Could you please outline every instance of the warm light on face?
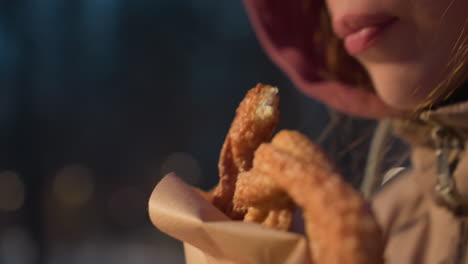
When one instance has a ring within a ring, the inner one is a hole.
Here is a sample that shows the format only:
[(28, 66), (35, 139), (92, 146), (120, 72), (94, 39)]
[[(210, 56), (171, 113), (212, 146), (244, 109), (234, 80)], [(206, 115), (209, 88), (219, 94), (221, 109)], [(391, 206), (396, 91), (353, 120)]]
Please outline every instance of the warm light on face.
[[(352, 55), (365, 67), (370, 76), (376, 92), (383, 101), (394, 108), (412, 110), (425, 101), (428, 96), (455, 68), (461, 66), (452, 63), (454, 57), (461, 46), (466, 44), (468, 36), (467, 24), (468, 12), (468, 1), (464, 0), (441, 1), (437, 0), (357, 0), (353, 1), (341, 0), (327, 0), (327, 5), (338, 32), (344, 37), (344, 43), (353, 48), (360, 51)], [(379, 24), (381, 19), (392, 22), (388, 24)]]

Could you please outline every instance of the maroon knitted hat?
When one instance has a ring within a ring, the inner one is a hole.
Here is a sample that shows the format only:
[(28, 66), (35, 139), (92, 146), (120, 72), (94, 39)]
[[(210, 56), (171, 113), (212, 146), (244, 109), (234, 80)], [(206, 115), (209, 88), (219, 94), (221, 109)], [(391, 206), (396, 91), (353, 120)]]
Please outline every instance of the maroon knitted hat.
[(326, 81), (320, 78), (317, 73), (317, 68), (324, 64), (324, 58), (315, 51), (312, 35), (314, 31), (319, 29), (312, 18), (318, 15), (318, 6), (320, 2), (314, 1), (288, 0), (243, 0), (252, 25), (263, 48), (277, 66), (284, 71), (299, 89), (306, 94), (342, 112), (361, 117), (374, 118), (397, 116), (399, 112), (385, 105), (375, 93), (367, 89), (336, 81)]

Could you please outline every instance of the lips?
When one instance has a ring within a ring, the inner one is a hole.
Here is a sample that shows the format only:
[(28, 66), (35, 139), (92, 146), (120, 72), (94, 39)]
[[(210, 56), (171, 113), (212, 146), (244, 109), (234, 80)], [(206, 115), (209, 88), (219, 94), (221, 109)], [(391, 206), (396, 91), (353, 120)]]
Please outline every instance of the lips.
[(343, 38), (345, 48), (350, 55), (357, 55), (373, 45), (381, 34), (398, 19), (396, 17), (384, 14), (372, 14), (370, 15), (345, 15), (334, 21), (333, 28), (338, 37)]

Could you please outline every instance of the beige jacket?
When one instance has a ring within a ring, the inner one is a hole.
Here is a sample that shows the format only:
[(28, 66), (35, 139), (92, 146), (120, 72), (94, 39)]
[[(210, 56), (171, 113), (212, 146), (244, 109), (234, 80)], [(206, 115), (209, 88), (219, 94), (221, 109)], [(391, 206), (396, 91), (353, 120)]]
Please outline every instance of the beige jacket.
[[(468, 139), (468, 103), (462, 103), (426, 112), (421, 115), (425, 122), (397, 122), (397, 133), (412, 146), (412, 169), (387, 183), (373, 198), (373, 208), (378, 220), (383, 228), (387, 244), (385, 255), (387, 264), (405, 264), (410, 263), (439, 264), (449, 264), (468, 263), (467, 249), (468, 243), (468, 214), (464, 208), (468, 206), (468, 154), (461, 149)], [(444, 196), (444, 185), (453, 187), (453, 191)], [(434, 136), (436, 129), (442, 132)], [(437, 182), (440, 187), (436, 190)], [(452, 161), (452, 168), (448, 167)], [(448, 159), (444, 160), (446, 154)]]

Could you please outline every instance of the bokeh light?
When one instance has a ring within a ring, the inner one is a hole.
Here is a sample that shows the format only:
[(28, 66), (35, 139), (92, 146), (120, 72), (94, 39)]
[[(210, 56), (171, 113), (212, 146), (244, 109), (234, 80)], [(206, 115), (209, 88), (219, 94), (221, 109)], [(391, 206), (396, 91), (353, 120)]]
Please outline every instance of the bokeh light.
[(82, 166), (78, 165), (70, 165), (65, 167), (57, 173), (52, 186), (54, 197), (60, 202), (64, 205), (68, 207), (76, 207), (80, 206), (84, 204), (92, 197), (94, 189), (94, 182), (92, 172), (88, 169)]
[(4, 171), (0, 173), (0, 210), (7, 211), (14, 211), (19, 209), (23, 206), (25, 193), (25, 189), (24, 185), (22, 181), (19, 177), (18, 174), (13, 171)]
[[(316, 108), (325, 109), (300, 93), (262, 51), (250, 26), (242, 1), (228, 2), (195, 0), (179, 1), (146, 1), (108, 0), (48, 1), (35, 0), (31, 1), (7, 1), (1, 6), (0, 35), (0, 154), (0, 264), (125, 263), (184, 263), (181, 243), (157, 230), (150, 222), (147, 209), (150, 192), (162, 175), (173, 171), (188, 184), (206, 189), (218, 183), (217, 159), (236, 107), (247, 90), (259, 81), (276, 85), (281, 88), (282, 115), (279, 127), (297, 129), (317, 135), (323, 125), (320, 121), (327, 111), (317, 112)], [(28, 250), (28, 235), (33, 244), (33, 255)], [(7, 169), (17, 172), (6, 176), (1, 173)]]
[(165, 175), (172, 172), (176, 173), (178, 177), (182, 178), (183, 180), (192, 185), (198, 185), (200, 181), (201, 175), (201, 169), (198, 161), (191, 155), (187, 153), (180, 152), (176, 152), (169, 155), (163, 162), (161, 166), (161, 174)]

